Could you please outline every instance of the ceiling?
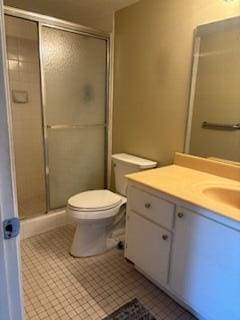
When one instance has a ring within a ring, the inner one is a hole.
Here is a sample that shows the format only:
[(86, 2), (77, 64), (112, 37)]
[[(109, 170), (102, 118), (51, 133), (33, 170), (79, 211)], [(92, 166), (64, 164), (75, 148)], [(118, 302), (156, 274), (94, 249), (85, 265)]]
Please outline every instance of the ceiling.
[(118, 10), (122, 8), (130, 5), (139, 1), (140, 0), (66, 0), (5, 0), (4, 3), (6, 5), (15, 7), (30, 11), (52, 16), (67, 20), (81, 24), (86, 26), (108, 31), (112, 30), (113, 13)]

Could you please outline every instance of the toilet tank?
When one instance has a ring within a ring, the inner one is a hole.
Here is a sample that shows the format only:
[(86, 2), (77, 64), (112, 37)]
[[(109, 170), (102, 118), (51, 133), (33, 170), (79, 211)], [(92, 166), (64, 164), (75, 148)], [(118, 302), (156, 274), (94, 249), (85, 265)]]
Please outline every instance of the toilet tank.
[(127, 178), (126, 180), (125, 175), (148, 169), (154, 168), (157, 166), (157, 162), (138, 157), (129, 154), (123, 153), (118, 153), (120, 154), (116, 154), (112, 155), (112, 159), (114, 168), (115, 180), (115, 184), (116, 192), (124, 196), (126, 196), (127, 183)]

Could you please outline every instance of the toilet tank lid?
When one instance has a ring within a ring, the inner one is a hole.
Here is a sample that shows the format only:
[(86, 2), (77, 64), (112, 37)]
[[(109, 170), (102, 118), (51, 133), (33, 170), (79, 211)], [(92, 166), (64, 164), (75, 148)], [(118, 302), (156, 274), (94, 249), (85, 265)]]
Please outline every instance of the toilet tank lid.
[(120, 162), (137, 166), (141, 169), (155, 168), (157, 166), (157, 162), (142, 158), (132, 155), (124, 153), (120, 153), (112, 155), (112, 159)]

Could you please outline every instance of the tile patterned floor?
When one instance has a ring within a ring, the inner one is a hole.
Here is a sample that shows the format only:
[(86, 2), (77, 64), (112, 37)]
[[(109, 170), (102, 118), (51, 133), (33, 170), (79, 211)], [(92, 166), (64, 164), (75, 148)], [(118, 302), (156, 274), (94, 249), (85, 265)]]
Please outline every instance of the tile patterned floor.
[(84, 319), (94, 320), (101, 319), (135, 297), (159, 320), (194, 320), (195, 318), (188, 313), (149, 281), (134, 269), (133, 265), (127, 262), (123, 256), (123, 251), (114, 249), (103, 255), (89, 258), (74, 258), (69, 255), (68, 250), (71, 243), (74, 231), (74, 226), (66, 226), (54, 230), (22, 241), (22, 252), (23, 274), (26, 320), (56, 319), (65, 320), (71, 319), (78, 320)]

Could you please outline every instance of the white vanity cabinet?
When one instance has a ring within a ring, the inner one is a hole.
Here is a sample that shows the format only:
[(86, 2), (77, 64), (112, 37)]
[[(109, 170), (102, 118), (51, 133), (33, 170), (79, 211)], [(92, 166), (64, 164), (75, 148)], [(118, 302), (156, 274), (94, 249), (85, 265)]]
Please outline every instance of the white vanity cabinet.
[(130, 182), (128, 189), (128, 196), (125, 257), (134, 263), (136, 268), (147, 276), (179, 302), (184, 304), (201, 319), (212, 320), (240, 320), (240, 231), (234, 228), (216, 220), (216, 214), (210, 212), (206, 215), (202, 214), (204, 210), (188, 208), (190, 204), (139, 184)]

